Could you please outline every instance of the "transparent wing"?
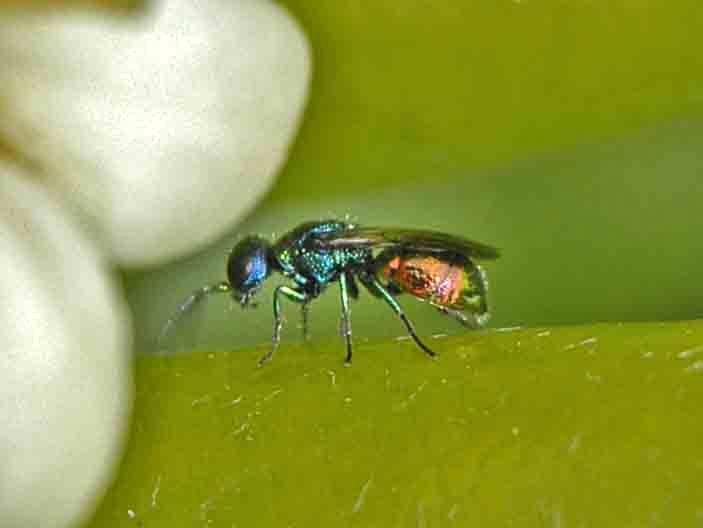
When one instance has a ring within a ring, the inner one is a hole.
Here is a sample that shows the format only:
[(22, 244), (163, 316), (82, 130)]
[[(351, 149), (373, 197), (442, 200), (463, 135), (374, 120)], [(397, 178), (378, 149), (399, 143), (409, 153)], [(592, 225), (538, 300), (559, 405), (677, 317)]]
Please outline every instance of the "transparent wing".
[(367, 247), (368, 248), (396, 248), (425, 253), (452, 253), (464, 255), (471, 258), (488, 260), (498, 258), (500, 254), (499, 250), (491, 246), (460, 237), (436, 231), (378, 227), (355, 227), (344, 231), (316, 236), (316, 243), (322, 248), (334, 249)]

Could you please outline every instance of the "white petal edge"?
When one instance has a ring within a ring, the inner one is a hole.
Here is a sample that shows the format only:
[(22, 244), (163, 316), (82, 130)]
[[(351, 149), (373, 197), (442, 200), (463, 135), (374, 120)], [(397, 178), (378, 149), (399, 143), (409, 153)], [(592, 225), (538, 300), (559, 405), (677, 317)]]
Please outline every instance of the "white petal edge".
[(122, 448), (128, 426), (133, 391), (131, 373), (131, 331), (127, 309), (98, 250), (72, 223), (62, 207), (41, 187), (26, 180), (13, 168), (0, 164), (0, 358), (0, 525), (4, 528), (39, 526), (68, 527), (91, 512), (108, 483)]
[(0, 108), (0, 131), (28, 156), (44, 166), (49, 184), (57, 186), (93, 224), (107, 251), (123, 266), (150, 266), (181, 255), (222, 235), (265, 194), (286, 157), (304, 107), (311, 71), (310, 51), (303, 33), (286, 11), (268, 0), (166, 0), (154, 3), (142, 17), (106, 17), (98, 13), (78, 11), (6, 15), (0, 19), (0, 98), (6, 101)]

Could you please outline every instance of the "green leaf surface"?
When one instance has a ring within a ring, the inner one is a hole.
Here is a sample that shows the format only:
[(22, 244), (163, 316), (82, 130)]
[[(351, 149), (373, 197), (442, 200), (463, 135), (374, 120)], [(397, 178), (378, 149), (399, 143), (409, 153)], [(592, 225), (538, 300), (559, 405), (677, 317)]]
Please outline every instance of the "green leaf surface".
[(282, 347), (272, 363), (257, 369), (256, 360), (267, 348), (137, 358), (137, 399), (131, 439), (120, 472), (91, 527), (134, 526), (379, 526), (691, 526), (703, 524), (703, 461), (699, 450), (703, 435), (703, 321), (689, 322), (492, 330), (427, 340), (441, 356), (432, 362), (408, 340), (357, 341), (353, 366), (343, 367), (344, 346), (336, 339)]

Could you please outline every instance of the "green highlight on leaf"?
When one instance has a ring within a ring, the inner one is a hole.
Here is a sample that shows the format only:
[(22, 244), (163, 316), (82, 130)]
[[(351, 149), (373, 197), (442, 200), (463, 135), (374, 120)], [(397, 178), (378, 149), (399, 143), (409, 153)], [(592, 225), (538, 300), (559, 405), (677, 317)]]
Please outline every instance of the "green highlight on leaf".
[(692, 526), (703, 522), (703, 460), (700, 449), (703, 427), (703, 321), (690, 322), (493, 330), (426, 339), (441, 357), (432, 362), (409, 339), (373, 342), (357, 338), (353, 366), (343, 367), (344, 347), (340, 339), (281, 347), (271, 363), (257, 369), (256, 362), (267, 347), (232, 351), (191, 353), (167, 357), (140, 357), (137, 361), (137, 399), (131, 439), (118, 476), (90, 527), (132, 526), (447, 526)]

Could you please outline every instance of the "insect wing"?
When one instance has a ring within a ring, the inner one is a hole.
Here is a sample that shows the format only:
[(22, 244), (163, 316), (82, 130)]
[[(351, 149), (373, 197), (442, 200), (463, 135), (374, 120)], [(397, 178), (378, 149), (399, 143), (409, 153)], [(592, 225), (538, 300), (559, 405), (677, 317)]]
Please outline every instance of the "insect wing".
[(354, 248), (376, 248), (380, 249), (391, 248), (406, 249), (413, 252), (442, 254), (447, 253), (453, 253), (463, 255), (472, 258), (488, 260), (498, 258), (500, 254), (498, 249), (491, 246), (459, 237), (435, 231), (394, 228), (370, 227), (357, 227), (341, 232), (337, 232), (319, 236), (316, 241), (323, 248), (331, 249)]

